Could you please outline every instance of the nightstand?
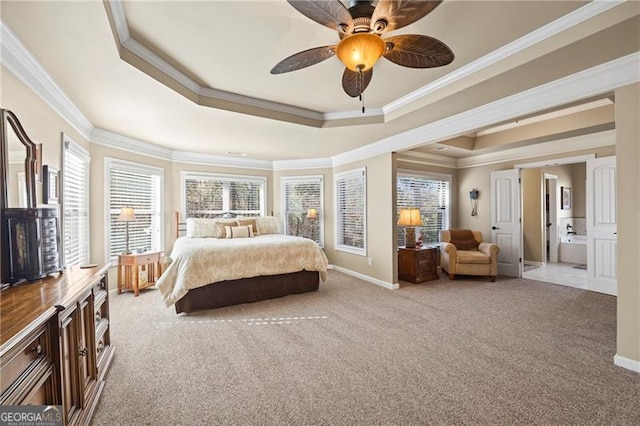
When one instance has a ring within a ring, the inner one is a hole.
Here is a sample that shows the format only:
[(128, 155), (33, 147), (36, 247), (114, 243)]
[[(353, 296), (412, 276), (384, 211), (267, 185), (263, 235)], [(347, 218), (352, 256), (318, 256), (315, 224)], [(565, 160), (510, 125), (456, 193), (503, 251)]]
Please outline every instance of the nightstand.
[(406, 248), (402, 247), (398, 249), (398, 279), (413, 283), (418, 283), (438, 279), (437, 266), (437, 260), (439, 252), (439, 247), (426, 247)]
[(140, 290), (148, 287), (153, 286), (162, 273), (161, 267), (162, 251), (124, 254), (118, 255), (118, 295), (125, 291), (130, 290), (134, 292), (134, 296), (138, 296)]

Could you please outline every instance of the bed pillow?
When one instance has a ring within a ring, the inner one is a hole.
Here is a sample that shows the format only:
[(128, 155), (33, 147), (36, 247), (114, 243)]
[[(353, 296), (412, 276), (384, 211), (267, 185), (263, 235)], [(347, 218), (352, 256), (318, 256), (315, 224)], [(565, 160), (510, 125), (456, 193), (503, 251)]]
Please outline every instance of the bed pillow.
[(237, 221), (234, 219), (216, 219), (215, 221), (216, 237), (221, 239), (226, 238), (226, 226), (237, 226)]
[(186, 236), (189, 238), (216, 238), (216, 228), (214, 219), (202, 218), (186, 218)]
[(238, 225), (241, 226), (251, 225), (252, 229), (254, 235), (259, 235), (256, 220), (252, 218), (253, 219), (242, 219), (238, 218), (237, 221)]
[(258, 230), (261, 235), (270, 234), (281, 234), (280, 225), (279, 221), (276, 217), (272, 216), (265, 216), (263, 217), (257, 217), (255, 218)]
[(251, 225), (237, 226), (231, 226), (227, 225), (225, 228), (225, 239), (242, 238), (249, 238), (254, 236), (252, 227)]

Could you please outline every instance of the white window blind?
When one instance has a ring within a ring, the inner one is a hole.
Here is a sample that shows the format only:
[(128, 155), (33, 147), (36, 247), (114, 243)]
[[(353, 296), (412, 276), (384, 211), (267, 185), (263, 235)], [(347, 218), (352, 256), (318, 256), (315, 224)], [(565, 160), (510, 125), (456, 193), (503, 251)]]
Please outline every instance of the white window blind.
[[(403, 173), (398, 173), (397, 182), (397, 213), (399, 218), (400, 209), (409, 208), (419, 208), (423, 227), (416, 227), (416, 236), (422, 234), (424, 244), (431, 244), (439, 242), (439, 230), (450, 228), (450, 175), (422, 175)], [(397, 241), (399, 246), (405, 246), (403, 227), (398, 227)]]
[(230, 212), (246, 216), (258, 216), (265, 215), (266, 205), (265, 201), (266, 197), (266, 178), (258, 177), (195, 173), (183, 173), (182, 198), (186, 218), (195, 217), (203, 217), (220, 214), (226, 212)]
[(88, 263), (90, 257), (89, 248), (90, 244), (89, 221), (89, 175), (90, 157), (88, 152), (63, 134), (62, 196), (62, 225), (63, 247), (63, 264), (67, 266)]
[[(126, 249), (126, 228), (128, 223), (129, 233), (129, 249), (162, 250), (162, 201), (163, 169), (111, 159), (107, 159), (108, 181), (108, 227), (109, 255), (112, 260)], [(117, 220), (122, 207), (133, 207), (136, 220), (133, 222), (121, 222)]]
[(335, 175), (336, 213), (336, 249), (365, 256), (366, 254), (366, 170), (363, 168), (357, 170), (341, 173)]
[[(285, 234), (307, 237), (317, 242), (323, 247), (323, 224), (324, 220), (323, 201), (323, 180), (322, 176), (308, 176), (304, 177), (290, 177), (282, 178), (282, 191), (283, 207), (285, 226), (284, 225)], [(310, 218), (307, 217), (309, 209), (314, 209), (318, 217)]]

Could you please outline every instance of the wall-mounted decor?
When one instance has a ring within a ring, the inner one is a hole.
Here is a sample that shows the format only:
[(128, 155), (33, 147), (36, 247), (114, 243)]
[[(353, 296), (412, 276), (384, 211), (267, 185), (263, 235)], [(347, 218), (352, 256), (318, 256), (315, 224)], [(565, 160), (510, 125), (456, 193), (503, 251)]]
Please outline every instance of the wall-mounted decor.
[(566, 210), (570, 210), (572, 207), (572, 199), (571, 188), (562, 186), (561, 189), (561, 209)]
[(60, 186), (60, 173), (58, 169), (44, 164), (43, 169), (43, 202), (46, 204), (59, 204)]

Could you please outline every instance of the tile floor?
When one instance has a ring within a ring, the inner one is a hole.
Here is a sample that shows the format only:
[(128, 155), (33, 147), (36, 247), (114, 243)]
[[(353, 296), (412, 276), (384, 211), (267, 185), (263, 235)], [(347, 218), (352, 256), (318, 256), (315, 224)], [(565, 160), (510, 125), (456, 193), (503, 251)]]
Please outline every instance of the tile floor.
[(587, 283), (587, 271), (583, 269), (575, 269), (576, 264), (568, 263), (548, 263), (545, 265), (540, 267), (523, 273), (523, 277), (530, 279), (573, 287), (575, 288), (586, 289)]

